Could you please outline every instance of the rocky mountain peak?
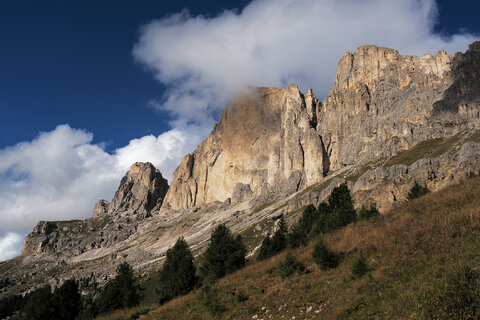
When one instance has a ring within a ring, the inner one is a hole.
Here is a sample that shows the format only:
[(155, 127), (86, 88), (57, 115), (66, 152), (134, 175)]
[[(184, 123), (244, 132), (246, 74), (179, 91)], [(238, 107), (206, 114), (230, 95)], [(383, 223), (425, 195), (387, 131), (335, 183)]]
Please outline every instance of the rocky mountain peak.
[(321, 104), (310, 89), (304, 96), (294, 84), (284, 89), (268, 88), (253, 88), (235, 97), (224, 111), (220, 121), (212, 132), (196, 151), (185, 157), (173, 175), (171, 188), (167, 194), (162, 210), (179, 210), (217, 201), (223, 202), (229, 199), (235, 201), (268, 196), (267, 195), (292, 192), (324, 176), (324, 151), (321, 141), (315, 131)]
[[(127, 173), (122, 179), (119, 187), (112, 200), (108, 205), (108, 213), (115, 214), (128, 211), (146, 217), (150, 215), (152, 210), (158, 209), (161, 205), (169, 187), (167, 180), (163, 178), (162, 173), (150, 163), (137, 162), (132, 165)], [(96, 211), (101, 212), (105, 207), (105, 202), (100, 201), (95, 207)]]

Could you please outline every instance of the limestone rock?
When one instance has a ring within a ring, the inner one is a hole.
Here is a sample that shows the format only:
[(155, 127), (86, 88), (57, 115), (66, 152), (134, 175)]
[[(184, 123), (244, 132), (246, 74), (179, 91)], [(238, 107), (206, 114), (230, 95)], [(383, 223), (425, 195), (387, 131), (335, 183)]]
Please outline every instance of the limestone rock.
[(350, 165), (384, 157), (390, 157), (400, 150), (407, 149), (421, 141), (450, 134), (447, 129), (441, 125), (437, 126), (429, 121), (434, 102), (441, 99), (443, 93), (452, 82), (450, 74), (452, 57), (442, 51), (433, 56), (425, 55), (421, 57), (400, 55), (397, 50), (372, 46), (364, 46), (357, 49), (355, 53), (346, 53), (339, 62), (334, 86), (325, 100), (318, 126), (318, 132), (324, 139), (327, 151), (330, 156), (330, 170), (334, 171)]
[(478, 81), (480, 74), (480, 41), (476, 41), (470, 45), (468, 50), (465, 54), (457, 53), (452, 60), (452, 71), (453, 83), (444, 93), (443, 98), (434, 104), (434, 115), (438, 117), (444, 117), (446, 112), (459, 114), (461, 118), (458, 120), (463, 121), (473, 119), (478, 119), (480, 115), (480, 81)]
[(109, 202), (105, 200), (101, 199), (103, 200), (99, 200), (95, 205), (93, 211), (93, 218), (98, 217), (108, 212), (108, 210)]
[(127, 173), (122, 179), (119, 187), (114, 197), (108, 207), (108, 213), (116, 214), (128, 211), (144, 217), (148, 217), (154, 208), (158, 209), (161, 205), (169, 187), (167, 180), (163, 178), (162, 174), (150, 163), (145, 163), (137, 162), (132, 165)]
[(236, 199), (233, 195), (237, 185), (248, 185), (253, 198), (273, 193), (290, 193), (323, 178), (326, 158), (322, 142), (316, 131), (317, 119), (321, 104), (310, 90), (304, 96), (294, 84), (285, 89), (265, 88), (251, 88), (246, 92), (235, 97), (223, 113), (220, 121), (205, 141), (201, 143), (195, 152), (186, 156), (173, 174), (171, 187), (166, 196), (163, 210), (173, 209), (179, 210), (217, 201), (223, 202), (229, 198)]

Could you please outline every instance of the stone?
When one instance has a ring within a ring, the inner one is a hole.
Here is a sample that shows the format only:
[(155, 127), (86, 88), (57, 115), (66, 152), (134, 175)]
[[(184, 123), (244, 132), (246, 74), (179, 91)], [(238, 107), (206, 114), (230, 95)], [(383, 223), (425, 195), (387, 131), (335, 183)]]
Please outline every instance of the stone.
[(151, 215), (152, 210), (159, 209), (169, 188), (167, 180), (163, 178), (162, 173), (150, 163), (135, 162), (127, 173), (122, 179), (120, 185), (108, 207), (108, 213), (115, 215), (124, 212), (132, 212), (142, 217), (147, 217)]
[(103, 215), (108, 212), (108, 210), (109, 202), (105, 200), (99, 200), (95, 205), (93, 211), (93, 216), (94, 218), (99, 217)]

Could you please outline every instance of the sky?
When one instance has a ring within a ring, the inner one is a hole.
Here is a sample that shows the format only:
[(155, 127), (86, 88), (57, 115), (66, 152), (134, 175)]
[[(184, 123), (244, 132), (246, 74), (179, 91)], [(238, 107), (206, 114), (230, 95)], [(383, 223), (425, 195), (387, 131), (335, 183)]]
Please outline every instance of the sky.
[(134, 161), (151, 161), (169, 179), (185, 154), (192, 151), (212, 129), (230, 98), (247, 85), (283, 87), (294, 82), (303, 90), (310, 88), (322, 99), (332, 86), (337, 62), (345, 51), (353, 51), (360, 45), (373, 44), (395, 48), (403, 54), (434, 54), (443, 48), (450, 54), (467, 49), (469, 43), (480, 38), (479, 3), (475, 1), (393, 0), (285, 0), (191, 1), (67, 1), (3, 0), (0, 6), (0, 261), (19, 255), (23, 238), (39, 220), (65, 220), (91, 217), (94, 202), (100, 199), (111, 199), (123, 175)]

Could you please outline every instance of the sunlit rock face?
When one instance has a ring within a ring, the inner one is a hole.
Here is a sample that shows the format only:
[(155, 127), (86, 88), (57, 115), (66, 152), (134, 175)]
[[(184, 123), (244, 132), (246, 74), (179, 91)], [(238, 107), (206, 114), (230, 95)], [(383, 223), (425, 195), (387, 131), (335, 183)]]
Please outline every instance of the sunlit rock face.
[(241, 199), (264, 196), (274, 193), (292, 192), (320, 179), (324, 176), (325, 152), (321, 139), (318, 135), (316, 129), (318, 114), (322, 106), (311, 91), (303, 95), (294, 84), (285, 89), (265, 88), (252, 88), (234, 98), (224, 111), (220, 121), (204, 142), (191, 154), (187, 155), (174, 173), (172, 179), (172, 186), (167, 194), (163, 209), (180, 210), (216, 201), (223, 202), (235, 194), (234, 200), (238, 200), (239, 194)]

